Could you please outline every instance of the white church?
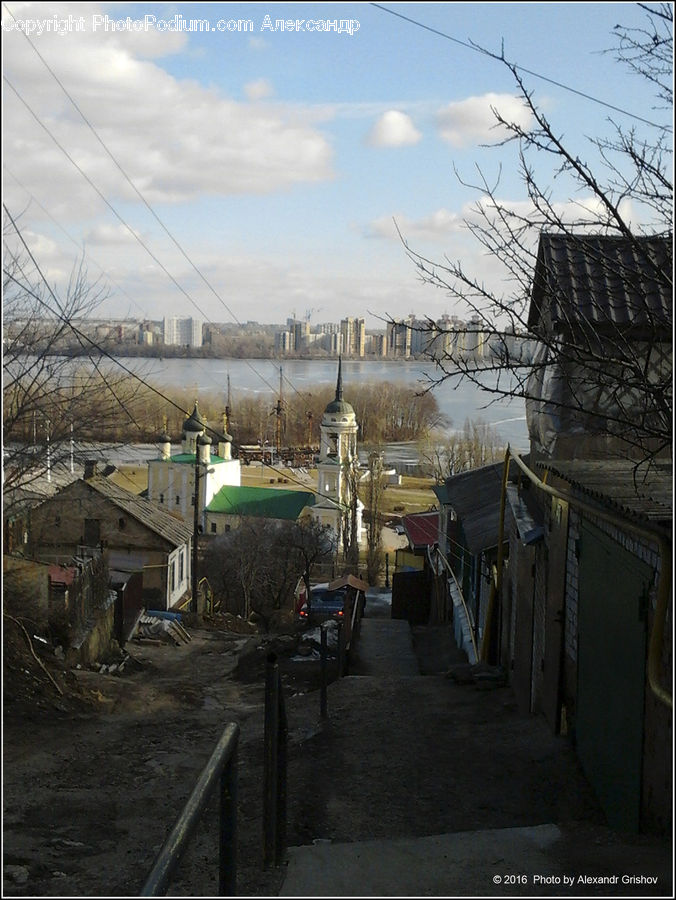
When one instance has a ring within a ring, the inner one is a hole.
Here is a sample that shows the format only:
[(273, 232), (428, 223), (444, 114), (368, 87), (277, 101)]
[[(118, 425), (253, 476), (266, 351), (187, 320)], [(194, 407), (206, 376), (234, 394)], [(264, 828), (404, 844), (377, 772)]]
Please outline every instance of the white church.
[[(205, 527), (205, 514), (217, 494), (227, 494), (227, 487), (241, 487), (240, 460), (232, 458), (232, 438), (225, 429), (218, 435), (217, 452), (212, 451), (212, 440), (207, 434), (208, 420), (200, 414), (196, 399), (193, 412), (184, 420), (180, 453), (171, 455), (171, 437), (165, 433), (160, 438), (161, 456), (148, 462), (148, 499), (191, 523), (194, 518), (195, 474), (199, 465), (198, 521), (203, 531)], [(340, 544), (344, 515), (352, 503), (350, 480), (345, 473), (349, 463), (358, 465), (357, 446), (358, 426), (354, 409), (343, 399), (342, 376), (342, 360), (339, 361), (335, 399), (328, 404), (323, 414), (320, 427), (320, 450), (317, 464), (318, 483), (310, 513), (322, 524), (331, 526)], [(363, 504), (356, 498), (357, 539), (360, 545), (363, 539)], [(275, 488), (255, 488), (259, 493), (264, 490), (279, 493)]]

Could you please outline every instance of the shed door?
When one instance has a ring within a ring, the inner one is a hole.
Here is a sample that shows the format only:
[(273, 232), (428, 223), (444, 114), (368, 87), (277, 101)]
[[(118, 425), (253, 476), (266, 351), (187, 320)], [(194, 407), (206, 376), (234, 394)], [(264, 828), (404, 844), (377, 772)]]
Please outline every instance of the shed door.
[(646, 647), (645, 601), (651, 577), (650, 569), (600, 530), (583, 520), (579, 551), (578, 660), (577, 710), (576, 725), (578, 754), (587, 775), (598, 796), (611, 828), (637, 833), (640, 813)]
[(560, 731), (561, 679), (561, 672), (563, 661), (563, 626), (565, 606), (565, 589), (568, 519), (568, 504), (563, 500), (552, 499), (550, 524), (547, 593), (545, 618), (545, 647), (542, 707), (548, 722), (556, 734)]

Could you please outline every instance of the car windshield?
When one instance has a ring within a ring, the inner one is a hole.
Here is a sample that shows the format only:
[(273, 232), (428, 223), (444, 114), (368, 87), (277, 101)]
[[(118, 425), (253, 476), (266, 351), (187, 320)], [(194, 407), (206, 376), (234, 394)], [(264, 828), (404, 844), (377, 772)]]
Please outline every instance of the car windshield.
[(312, 591), (311, 598), (312, 605), (333, 605), (342, 607), (344, 603), (345, 595), (343, 591), (330, 591), (323, 589)]

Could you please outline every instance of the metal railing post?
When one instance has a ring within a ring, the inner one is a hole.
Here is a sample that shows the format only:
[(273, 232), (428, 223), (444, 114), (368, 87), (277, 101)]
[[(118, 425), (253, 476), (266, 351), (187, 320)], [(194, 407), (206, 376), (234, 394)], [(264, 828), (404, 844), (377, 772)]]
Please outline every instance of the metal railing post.
[(276, 809), (277, 813), (276, 834), (275, 863), (278, 867), (283, 863), (286, 851), (287, 803), (287, 745), (288, 727), (285, 704), (281, 682), (281, 677), (278, 672), (278, 731), (277, 754), (277, 796)]
[(266, 671), (264, 741), (264, 867), (270, 867), (276, 858), (277, 828), (278, 741), (279, 733), (279, 688), (278, 667), (275, 654), (271, 653), (267, 658)]
[(344, 674), (345, 662), (345, 642), (344, 623), (342, 620), (339, 624), (338, 635), (338, 677), (342, 678)]
[[(194, 833), (204, 812), (210, 797), (217, 784), (221, 785), (221, 804), (227, 794), (225, 806), (221, 805), (219, 843), (219, 884), (222, 894), (236, 896), (236, 791), (237, 745), (240, 731), (238, 723), (230, 723), (224, 730), (209, 760), (202, 771), (194, 788), (160, 850), (141, 890), (140, 896), (160, 896), (165, 893), (190, 839)], [(223, 791), (223, 778), (225, 774), (228, 792)], [(232, 867), (227, 873), (226, 866)]]
[(238, 766), (238, 751), (236, 747), (221, 776), (220, 789), (219, 869), (219, 896), (236, 896), (237, 864), (237, 788)]
[(320, 630), (321, 637), (320, 646), (320, 665), (321, 677), (320, 700), (320, 714), (322, 718), (327, 718), (327, 633), (325, 623), (322, 623)]

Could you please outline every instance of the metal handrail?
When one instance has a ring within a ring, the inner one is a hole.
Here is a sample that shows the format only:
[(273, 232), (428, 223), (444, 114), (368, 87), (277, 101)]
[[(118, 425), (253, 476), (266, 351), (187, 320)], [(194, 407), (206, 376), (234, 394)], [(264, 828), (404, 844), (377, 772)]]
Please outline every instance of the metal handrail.
[(269, 653), (266, 662), (265, 711), (264, 734), (264, 757), (265, 761), (264, 780), (264, 867), (278, 866), (282, 864), (286, 850), (287, 771), (287, 746), (288, 728), (285, 704), (277, 658), (274, 653)]
[(220, 781), (219, 876), (219, 895), (224, 896), (236, 896), (237, 806), (237, 752), (240, 729), (238, 723), (233, 723), (227, 725), (170, 833), (165, 841), (141, 890), (140, 896), (159, 896), (164, 894), (198, 824), (216, 785)]
[[(474, 619), (467, 606), (462, 590), (455, 574), (449, 562), (441, 551), (437, 550), (438, 554), (451, 576), (457, 589), (460, 600), (467, 618), (467, 622), (472, 626), (474, 625)], [(479, 655), (474, 634), (474, 628), (470, 627), (469, 632), (476, 659), (479, 660)]]

